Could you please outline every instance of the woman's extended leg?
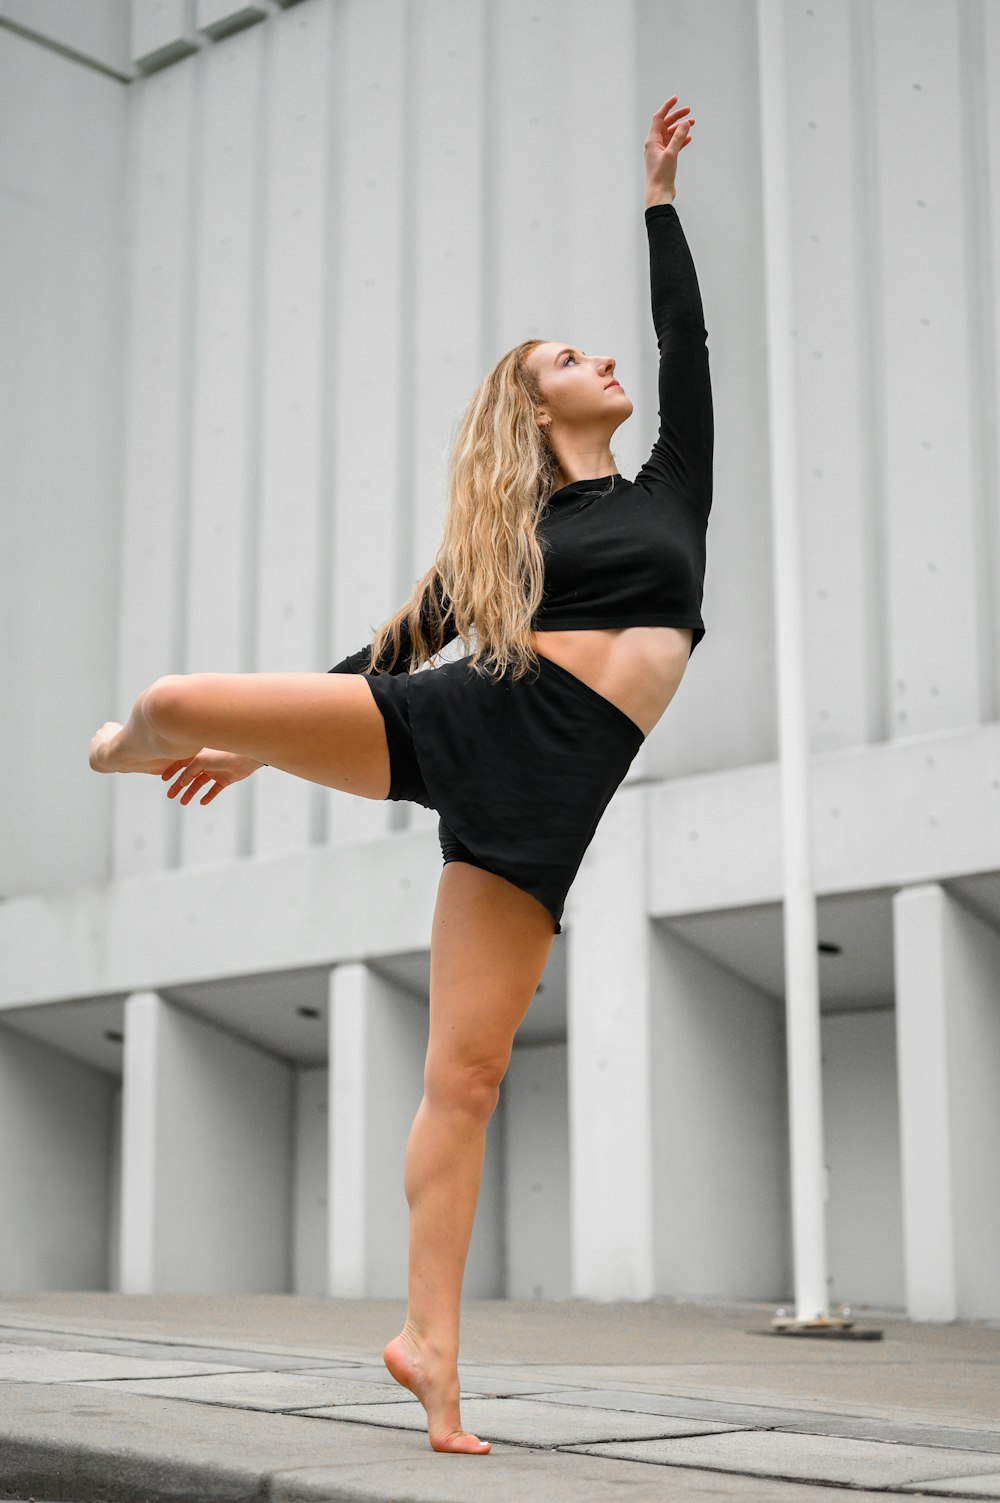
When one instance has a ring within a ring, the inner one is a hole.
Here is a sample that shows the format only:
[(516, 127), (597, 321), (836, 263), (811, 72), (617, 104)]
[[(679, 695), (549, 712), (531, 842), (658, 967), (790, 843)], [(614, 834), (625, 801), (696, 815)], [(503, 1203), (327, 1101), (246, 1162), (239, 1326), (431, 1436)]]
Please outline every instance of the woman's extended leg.
[(390, 784), (390, 763), (384, 722), (368, 682), (360, 675), (300, 672), (224, 674), (208, 672), (166, 676), (154, 682), (136, 700), (128, 721), (94, 748), (102, 771), (153, 771), (205, 748), (235, 752), (310, 781), (371, 799), (386, 799)]
[(410, 1208), (408, 1311), (403, 1331), (385, 1346), (383, 1358), (394, 1378), (417, 1395), (427, 1411), (429, 1441), (435, 1451), (484, 1452), (489, 1446), (460, 1427), (458, 1359), (461, 1289), (482, 1176), (487, 1123), (499, 1100), (499, 1086), (509, 1064), (514, 1036), (537, 990), (554, 937), (553, 918), (540, 902), (505, 879), (461, 861), (450, 861), (442, 870), (432, 928), (430, 984), (430, 1027), (422, 1098), (409, 1138), (403, 1184)]

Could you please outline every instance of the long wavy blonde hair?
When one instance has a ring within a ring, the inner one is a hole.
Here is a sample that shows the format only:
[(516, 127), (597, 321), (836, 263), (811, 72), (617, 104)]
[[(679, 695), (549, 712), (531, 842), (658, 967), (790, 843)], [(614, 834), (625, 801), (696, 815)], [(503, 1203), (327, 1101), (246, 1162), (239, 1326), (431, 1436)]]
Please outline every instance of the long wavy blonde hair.
[(523, 341), (503, 356), (480, 383), (460, 420), (449, 460), (445, 521), (433, 564), (417, 583), (410, 599), (376, 631), (372, 644), (372, 664), (390, 670), (398, 659), (403, 622), (408, 626), (412, 648), (410, 672), (430, 661), (443, 648), (443, 630), (449, 621), (471, 654), (470, 667), (482, 674), (492, 672), (498, 679), (513, 665), (513, 679), (521, 678), (537, 666), (537, 656), (530, 644), (531, 623), (544, 595), (544, 562), (536, 527), (561, 474), (556, 457), (536, 418), (542, 395), (537, 378), (527, 363), (527, 355), (544, 340)]

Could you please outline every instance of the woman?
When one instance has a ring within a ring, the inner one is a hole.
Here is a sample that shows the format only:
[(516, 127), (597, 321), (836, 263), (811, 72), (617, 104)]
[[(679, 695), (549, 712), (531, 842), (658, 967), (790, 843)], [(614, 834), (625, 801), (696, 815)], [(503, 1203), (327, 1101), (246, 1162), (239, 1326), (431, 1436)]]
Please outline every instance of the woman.
[[(704, 627), (700, 614), (715, 440), (705, 327), (695, 268), (673, 205), (677, 161), (693, 125), (673, 96), (654, 114), (644, 149), (653, 320), (659, 344), (660, 432), (649, 459), (632, 483), (618, 473), (608, 443), (633, 406), (615, 376), (615, 360), (544, 340), (527, 340), (502, 358), (476, 391), (455, 441), (443, 537), (433, 566), (372, 642), (325, 674), (286, 673), (166, 675), (140, 694), (125, 725), (107, 721), (91, 740), (90, 766), (100, 772), (148, 772), (174, 781), (168, 795), (186, 804), (209, 781), (205, 803), (264, 764), (368, 799), (408, 799), (437, 810), (444, 861), (432, 927), (429, 1037), (422, 1099), (409, 1137), (403, 1183), (410, 1209), (408, 1310), (403, 1329), (382, 1351), (387, 1368), (425, 1407), (434, 1450), (485, 1454), (490, 1445), (460, 1427), (458, 1359), (461, 1287), (482, 1175), (486, 1125), (497, 1104), (516, 1033), (541, 978), (561, 917), (564, 899), (606, 805), (674, 694)], [(469, 655), (418, 673), (455, 637), (477, 644)]]

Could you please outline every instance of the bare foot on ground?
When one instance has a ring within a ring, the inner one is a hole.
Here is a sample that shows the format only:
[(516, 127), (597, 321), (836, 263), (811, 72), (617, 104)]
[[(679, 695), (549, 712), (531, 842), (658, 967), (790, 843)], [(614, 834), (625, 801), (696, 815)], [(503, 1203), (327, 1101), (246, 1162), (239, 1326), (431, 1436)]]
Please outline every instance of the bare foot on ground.
[(417, 1397), (425, 1409), (428, 1419), (428, 1436), (434, 1451), (488, 1454), (491, 1444), (462, 1429), (459, 1420), (460, 1385), (457, 1364), (427, 1356), (416, 1341), (405, 1330), (383, 1348), (383, 1360), (393, 1378)]

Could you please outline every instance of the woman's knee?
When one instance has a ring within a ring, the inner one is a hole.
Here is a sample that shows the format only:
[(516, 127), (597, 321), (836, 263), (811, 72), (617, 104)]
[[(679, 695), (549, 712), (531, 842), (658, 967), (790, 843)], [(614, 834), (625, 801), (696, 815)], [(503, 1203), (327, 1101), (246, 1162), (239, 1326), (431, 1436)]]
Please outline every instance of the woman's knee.
[(171, 728), (181, 707), (183, 698), (184, 674), (167, 674), (157, 679), (140, 695), (140, 706), (142, 713), (155, 730), (164, 731)]
[(499, 1101), (500, 1085), (510, 1061), (509, 1052), (505, 1058), (472, 1062), (436, 1057), (429, 1051), (424, 1070), (424, 1093), (433, 1103), (462, 1110), (485, 1120), (493, 1114)]

